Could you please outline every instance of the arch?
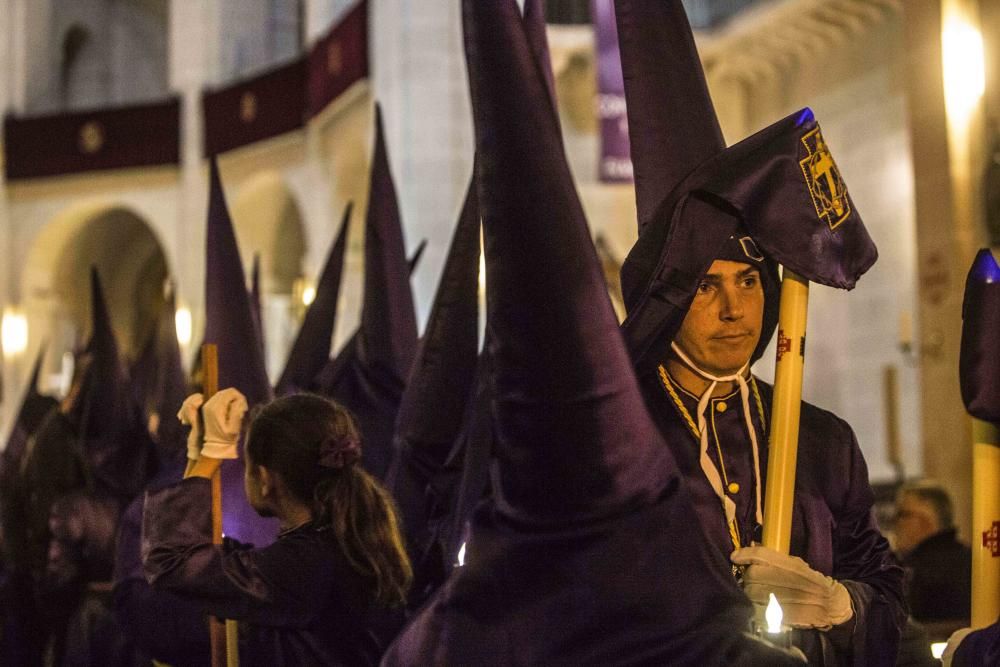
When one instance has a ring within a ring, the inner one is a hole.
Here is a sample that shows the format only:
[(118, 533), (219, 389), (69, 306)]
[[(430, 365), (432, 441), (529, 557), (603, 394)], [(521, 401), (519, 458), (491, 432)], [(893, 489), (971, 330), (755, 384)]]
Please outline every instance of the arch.
[(266, 170), (251, 175), (241, 186), (237, 195), (232, 201), (231, 212), (245, 267), (249, 267), (255, 254), (260, 256), (262, 283), (262, 291), (273, 294), (292, 294), (294, 282), (302, 276), (302, 263), (307, 247), (301, 209), (281, 174), (275, 170)]
[(49, 359), (54, 360), (89, 337), (91, 318), (89, 272), (92, 265), (98, 268), (116, 335), (123, 354), (134, 359), (153, 331), (156, 319), (163, 301), (163, 289), (168, 273), (166, 256), (158, 239), (148, 223), (130, 208), (115, 203), (96, 201), (71, 206), (53, 218), (34, 239), (26, 257), (22, 277), (24, 307), (32, 324), (31, 331), (44, 331), (49, 340)]

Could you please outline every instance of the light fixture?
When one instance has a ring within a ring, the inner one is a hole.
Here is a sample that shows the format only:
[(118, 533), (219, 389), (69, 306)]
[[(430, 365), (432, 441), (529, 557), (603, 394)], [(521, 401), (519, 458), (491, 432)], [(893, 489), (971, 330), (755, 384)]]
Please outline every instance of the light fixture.
[(307, 284), (302, 288), (301, 299), (303, 305), (308, 307), (312, 304), (315, 299), (316, 295), (316, 288), (311, 285)]
[(942, 55), (945, 101), (949, 115), (956, 121), (966, 122), (981, 100), (985, 91), (985, 60), (982, 33), (964, 17), (954, 11), (950, 16), (946, 17), (942, 31)]
[(178, 343), (183, 347), (190, 345), (192, 338), (192, 315), (190, 310), (185, 305), (177, 308), (175, 315), (175, 326)]
[(2, 342), (4, 355), (8, 357), (15, 357), (24, 353), (27, 349), (29, 337), (27, 317), (16, 308), (10, 307), (4, 309), (0, 326), (0, 338)]

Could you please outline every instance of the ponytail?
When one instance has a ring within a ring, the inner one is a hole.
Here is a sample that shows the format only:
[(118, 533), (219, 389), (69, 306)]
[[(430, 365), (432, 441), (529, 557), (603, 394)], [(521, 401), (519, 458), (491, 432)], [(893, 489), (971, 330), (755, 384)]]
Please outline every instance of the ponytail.
[(328, 477), (316, 487), (317, 517), (330, 525), (345, 557), (354, 569), (375, 584), (374, 598), (377, 603), (387, 606), (399, 606), (404, 604), (413, 576), (412, 568), (405, 550), (394, 503), (388, 491), (358, 464), (350, 464), (337, 475)]

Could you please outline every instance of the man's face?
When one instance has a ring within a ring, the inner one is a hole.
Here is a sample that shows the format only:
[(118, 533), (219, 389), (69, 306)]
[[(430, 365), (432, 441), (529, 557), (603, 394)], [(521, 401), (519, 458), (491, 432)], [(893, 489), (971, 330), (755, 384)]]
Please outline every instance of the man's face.
[(674, 341), (697, 366), (713, 375), (727, 375), (737, 372), (750, 358), (759, 340), (763, 320), (764, 294), (758, 270), (748, 264), (726, 260), (715, 260), (699, 284), (696, 295)]
[(896, 550), (902, 554), (906, 554), (926, 539), (938, 531), (937, 519), (932, 507), (917, 496), (905, 492), (897, 501), (896, 508), (895, 543)]

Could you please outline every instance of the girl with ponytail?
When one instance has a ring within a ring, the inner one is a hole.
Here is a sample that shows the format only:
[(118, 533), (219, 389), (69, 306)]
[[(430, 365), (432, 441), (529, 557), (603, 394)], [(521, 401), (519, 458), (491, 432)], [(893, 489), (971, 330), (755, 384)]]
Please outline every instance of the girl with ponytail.
[[(373, 632), (386, 616), (385, 609), (402, 607), (413, 575), (398, 526), (396, 509), (387, 491), (360, 466), (361, 444), (355, 421), (343, 407), (318, 396), (302, 394), (280, 398), (253, 411), (246, 437), (245, 490), (251, 506), (262, 516), (277, 517), (282, 528), (275, 543), (262, 549), (211, 545), (209, 480), (224, 458), (234, 458), (247, 401), (235, 389), (222, 390), (202, 406), (199, 394), (188, 398), (179, 417), (193, 426), (188, 479), (147, 496), (144, 520), (143, 557), (147, 578), (157, 587), (202, 600), (206, 613), (241, 621), (240, 659), (243, 665), (376, 665), (382, 651)], [(199, 409), (205, 425), (204, 446), (197, 426)]]

